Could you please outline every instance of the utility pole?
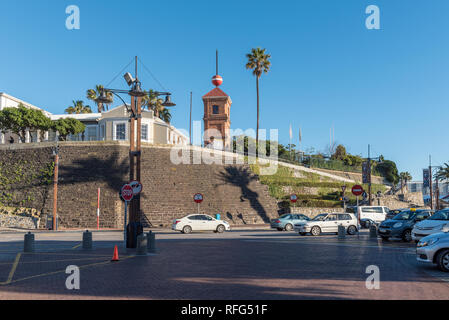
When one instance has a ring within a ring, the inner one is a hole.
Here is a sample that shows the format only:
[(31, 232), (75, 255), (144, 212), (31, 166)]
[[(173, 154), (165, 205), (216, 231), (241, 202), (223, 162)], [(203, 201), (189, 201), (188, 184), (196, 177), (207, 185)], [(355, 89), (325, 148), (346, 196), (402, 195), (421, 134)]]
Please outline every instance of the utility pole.
[(434, 209), (433, 202), (433, 187), (432, 170), (431, 159), (431, 155), (429, 155), (429, 175), (430, 185), (429, 183), (430, 191), (430, 205), (432, 211)]
[(368, 145), (368, 161), (369, 179), (368, 189), (369, 197), (369, 206), (373, 205), (372, 204), (372, 197), (371, 193), (372, 193), (371, 183), (372, 179), (371, 172), (371, 166), (370, 149), (370, 145)]
[(190, 114), (189, 129), (190, 145), (192, 145), (192, 109), (193, 99), (192, 101), (193, 97), (193, 93), (191, 91), (190, 96)]
[(436, 185), (435, 192), (435, 210), (440, 210), (439, 199), (439, 186), (438, 177), (436, 177), (435, 180)]
[(57, 230), (57, 205), (58, 191), (59, 161), (59, 148), (57, 145), (53, 150), (53, 156), (55, 157), (54, 162), (54, 182), (53, 205), (53, 221), (52, 230), (55, 231)]
[[(130, 122), (130, 132), (129, 136), (130, 142), (130, 181), (136, 180), (140, 182), (141, 180), (141, 125), (142, 115), (141, 104), (142, 98), (140, 97), (131, 96), (131, 108), (132, 112), (135, 117), (131, 117)], [(130, 202), (129, 219), (128, 229), (127, 236), (128, 234), (127, 244), (128, 248), (135, 248), (137, 236), (143, 232), (143, 229), (140, 220), (140, 195), (136, 195)], [(136, 55), (135, 62), (135, 76), (137, 82), (138, 80), (138, 59)]]

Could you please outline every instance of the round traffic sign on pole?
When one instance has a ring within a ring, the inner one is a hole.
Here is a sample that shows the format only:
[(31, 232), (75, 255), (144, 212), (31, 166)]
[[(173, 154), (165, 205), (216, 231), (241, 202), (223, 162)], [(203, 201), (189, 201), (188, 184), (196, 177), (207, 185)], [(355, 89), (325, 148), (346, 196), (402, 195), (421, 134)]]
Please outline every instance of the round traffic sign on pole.
[(298, 196), (296, 194), (292, 194), (290, 197), (290, 201), (293, 203), (296, 203), (298, 199)]
[(204, 198), (202, 194), (200, 193), (198, 193), (194, 195), (194, 202), (199, 204), (203, 202)]
[(364, 190), (362, 186), (358, 185), (354, 185), (352, 189), (352, 193), (356, 196), (361, 196), (364, 192)]
[(127, 184), (123, 186), (121, 190), (121, 195), (124, 201), (130, 201), (132, 200), (134, 195), (133, 192), (133, 188), (128, 184)]
[(133, 191), (133, 195), (135, 196), (141, 193), (143, 188), (142, 184), (138, 181), (134, 180), (135, 181), (132, 181), (128, 184), (132, 187)]

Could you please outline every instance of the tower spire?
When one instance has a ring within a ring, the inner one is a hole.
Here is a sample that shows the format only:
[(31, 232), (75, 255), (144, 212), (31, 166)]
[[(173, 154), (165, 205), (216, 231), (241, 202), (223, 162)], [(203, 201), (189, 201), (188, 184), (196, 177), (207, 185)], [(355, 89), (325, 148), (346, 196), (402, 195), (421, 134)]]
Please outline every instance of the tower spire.
[(223, 83), (223, 79), (218, 73), (218, 50), (216, 50), (216, 74), (212, 79), (212, 83), (217, 87), (218, 87)]

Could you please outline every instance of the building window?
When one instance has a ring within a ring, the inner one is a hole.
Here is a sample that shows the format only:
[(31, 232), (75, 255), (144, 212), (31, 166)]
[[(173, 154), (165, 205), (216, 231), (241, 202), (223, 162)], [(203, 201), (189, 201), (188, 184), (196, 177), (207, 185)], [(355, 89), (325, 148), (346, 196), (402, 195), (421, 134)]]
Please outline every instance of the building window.
[(121, 124), (116, 124), (115, 129), (115, 140), (126, 140), (126, 123), (119, 123)]
[(101, 125), (100, 126), (100, 140), (104, 141), (105, 139), (105, 125), (103, 124)]
[(88, 141), (96, 141), (97, 139), (97, 127), (95, 126), (88, 126), (85, 131), (85, 140)]
[(219, 114), (219, 106), (217, 105), (213, 105), (213, 114)]
[(148, 124), (142, 124), (141, 129), (141, 139), (144, 140), (148, 140)]

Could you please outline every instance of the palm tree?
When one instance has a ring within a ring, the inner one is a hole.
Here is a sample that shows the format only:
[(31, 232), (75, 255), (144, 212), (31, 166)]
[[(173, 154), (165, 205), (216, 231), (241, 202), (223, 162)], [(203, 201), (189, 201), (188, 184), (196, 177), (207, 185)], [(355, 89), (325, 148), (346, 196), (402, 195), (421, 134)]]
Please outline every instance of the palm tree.
[(167, 123), (170, 123), (171, 121), (172, 116), (170, 110), (166, 108), (165, 108), (160, 112), (159, 117), (160, 119)]
[(246, 65), (246, 69), (249, 69), (253, 70), (253, 74), (256, 78), (257, 100), (257, 120), (256, 143), (256, 156), (258, 155), (259, 133), (259, 117), (260, 113), (259, 108), (259, 79), (263, 73), (267, 73), (270, 69), (271, 63), (269, 60), (272, 55), (264, 53), (266, 49), (257, 48), (253, 48), (250, 53), (246, 55), (248, 61)]
[[(163, 99), (159, 98), (157, 94), (152, 90), (150, 89), (148, 93), (142, 98), (142, 106), (146, 106), (149, 110), (153, 110), (155, 116), (159, 118), (160, 118), (160, 114), (166, 109), (163, 105)], [(171, 120), (171, 115), (170, 118)]]
[[(104, 112), (103, 111), (103, 103), (96, 102), (97, 98), (101, 95), (101, 91), (105, 88), (104, 87), (103, 85), (96, 85), (96, 88), (94, 89), (89, 89), (86, 94), (88, 99), (94, 101), (97, 105), (98, 113)], [(111, 102), (112, 103), (113, 101), (113, 94), (110, 92), (106, 92), (107, 99), (108, 98)], [(106, 104), (106, 109), (108, 109), (108, 104)]]
[(75, 101), (75, 100), (72, 101), (73, 105), (74, 106), (70, 106), (66, 109), (65, 110), (66, 113), (71, 114), (80, 114), (93, 113), (89, 105), (85, 106), (83, 101), (79, 100)]
[(445, 163), (444, 166), (440, 167), (436, 174), (436, 178), (441, 181), (449, 179), (449, 164), (447, 163)]
[(401, 191), (403, 194), (403, 190), (404, 186), (407, 186), (407, 182), (413, 179), (410, 173), (408, 172), (401, 172), (400, 175), (401, 187)]

